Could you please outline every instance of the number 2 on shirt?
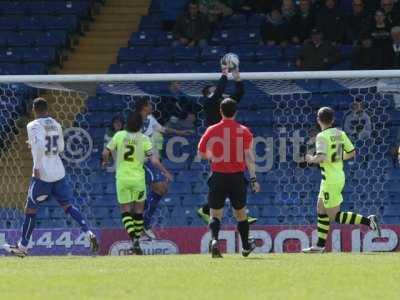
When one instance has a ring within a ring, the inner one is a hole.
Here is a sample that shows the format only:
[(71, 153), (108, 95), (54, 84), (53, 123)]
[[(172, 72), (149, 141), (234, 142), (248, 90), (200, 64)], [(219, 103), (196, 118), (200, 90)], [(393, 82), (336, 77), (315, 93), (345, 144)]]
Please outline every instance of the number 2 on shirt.
[(132, 162), (134, 160), (133, 156), (135, 149), (136, 148), (132, 145), (126, 145), (126, 150), (124, 154), (124, 160), (127, 161)]

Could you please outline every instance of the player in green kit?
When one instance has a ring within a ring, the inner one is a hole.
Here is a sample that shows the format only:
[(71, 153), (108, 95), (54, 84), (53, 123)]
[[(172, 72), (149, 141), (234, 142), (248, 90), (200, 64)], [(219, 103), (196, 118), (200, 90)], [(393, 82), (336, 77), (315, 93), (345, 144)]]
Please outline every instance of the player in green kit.
[(380, 228), (376, 216), (372, 215), (367, 217), (351, 212), (342, 212), (339, 207), (343, 201), (342, 193), (345, 183), (345, 174), (343, 168), (343, 161), (351, 159), (355, 157), (355, 148), (345, 132), (339, 129), (333, 127), (335, 113), (333, 109), (328, 107), (324, 107), (318, 110), (317, 120), (322, 131), (316, 136), (316, 155), (306, 155), (306, 161), (311, 164), (319, 164), (322, 174), (322, 178), (318, 200), (317, 210), (318, 216), (318, 224), (317, 228), (318, 234), (318, 240), (317, 245), (301, 250), (305, 253), (322, 253), (325, 249), (325, 243), (329, 232), (330, 222), (335, 221), (341, 224), (362, 224), (367, 226), (372, 230), (377, 231), (380, 237)]
[(133, 242), (132, 252), (138, 255), (142, 255), (143, 251), (140, 247), (139, 239), (142, 233), (144, 223), (143, 218), (144, 204), (146, 197), (146, 193), (145, 172), (143, 166), (144, 162), (149, 159), (155, 167), (161, 170), (168, 179), (171, 175), (162, 165), (158, 159), (153, 153), (152, 144), (149, 138), (140, 132), (144, 123), (141, 115), (136, 113), (131, 113), (128, 117), (126, 129), (115, 134), (103, 152), (103, 166), (106, 166), (112, 152), (116, 151), (116, 186), (118, 202), (119, 202), (122, 216), (122, 221), (126, 230)]

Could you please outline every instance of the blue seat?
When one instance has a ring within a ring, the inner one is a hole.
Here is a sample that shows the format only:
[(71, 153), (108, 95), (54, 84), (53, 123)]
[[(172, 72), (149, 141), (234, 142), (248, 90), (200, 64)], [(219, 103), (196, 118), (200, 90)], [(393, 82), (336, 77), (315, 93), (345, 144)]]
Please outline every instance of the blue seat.
[(174, 39), (173, 33), (168, 31), (160, 31), (157, 35), (156, 40), (156, 44), (159, 46), (169, 46), (173, 43)]
[(27, 63), (34, 62), (41, 62), (47, 64), (53, 63), (56, 62), (56, 52), (54, 48), (48, 47), (38, 47), (34, 48), (30, 48), (32, 49), (24, 48), (23, 53), (22, 60)]
[(187, 1), (185, 0), (176, 0), (172, 1), (166, 0), (160, 0), (160, 6), (161, 16), (162, 20), (171, 21), (176, 21), (177, 18), (181, 15), (183, 11), (185, 6), (187, 5)]
[(145, 16), (142, 16), (140, 21), (140, 25), (139, 26), (140, 30), (155, 29), (161, 29), (161, 25), (162, 21), (160, 17), (157, 15), (149, 15)]
[(172, 48), (168, 47), (155, 47), (149, 49), (147, 58), (149, 62), (153, 63), (159, 61), (168, 62), (172, 61), (173, 57), (173, 53)]
[(232, 52), (238, 55), (240, 59), (240, 61), (254, 61), (255, 57), (255, 52), (256, 48), (253, 46), (247, 45), (249, 46), (240, 46), (232, 47), (230, 48), (230, 52)]
[(251, 30), (240, 30), (236, 31), (236, 35), (237, 37), (236, 42), (241, 45), (250, 44), (257, 45), (259, 44), (261, 39), (259, 30), (257, 29), (253, 30), (249, 29)]
[(242, 14), (235, 14), (228, 17), (226, 17), (221, 21), (220, 26), (223, 29), (242, 28), (246, 28), (247, 22), (247, 16)]
[(21, 32), (9, 36), (7, 39), (7, 43), (9, 47), (31, 47), (34, 43), (34, 37), (30, 35), (25, 34), (22, 32)]
[(110, 209), (107, 207), (94, 207), (91, 209), (93, 214), (96, 218), (97, 219), (106, 219), (110, 218)]
[(193, 193), (196, 194), (204, 194), (208, 193), (208, 185), (206, 183), (202, 182), (196, 182), (193, 188)]
[(64, 46), (66, 43), (66, 35), (61, 33), (57, 34), (55, 34), (51, 32), (46, 32), (34, 38), (34, 42), (37, 47), (56, 47), (56, 48)]
[(14, 17), (0, 17), (0, 30), (8, 30), (12, 31), (17, 30), (19, 22), (21, 19), (22, 18)]
[(9, 63), (18, 63), (20, 62), (22, 58), (21, 51), (17, 49), (13, 49), (9, 48), (11, 49), (0, 49), (0, 63), (4, 63), (2, 62)]
[(237, 30), (223, 30), (219, 31), (215, 31), (211, 39), (210, 44), (214, 46), (229, 46), (237, 44), (238, 38), (238, 34)]
[(190, 194), (192, 193), (192, 189), (190, 184), (188, 183), (180, 183), (174, 182), (170, 184), (169, 188), (169, 192), (172, 194)]
[(270, 46), (258, 46), (256, 50), (256, 59), (260, 61), (271, 60), (278, 60), (282, 58), (282, 50), (280, 47)]
[(285, 60), (289, 60), (291, 61), (297, 59), (299, 51), (301, 48), (301, 46), (287, 46), (284, 48), (283, 55), (283, 56)]
[(132, 47), (128, 48), (122, 48), (119, 50), (118, 59), (118, 63), (129, 62), (131, 61), (136, 62), (144, 62), (148, 54), (149, 50), (147, 47)]
[(64, 30), (69, 32), (70, 33), (79, 31), (79, 21), (76, 15), (65, 15), (64, 16), (50, 17), (51, 16), (42, 17), (40, 22), (41, 22), (46, 29), (51, 30)]
[(11, 63), (0, 63), (0, 73), (3, 75), (19, 75), (24, 74), (24, 69), (23, 65), (19, 64)]
[(200, 49), (196, 47), (177, 47), (176, 49), (175, 47), (175, 52), (174, 56), (176, 61), (196, 61), (199, 59)]
[(35, 75), (45, 74), (47, 73), (47, 69), (45, 64), (41, 63), (28, 63), (23, 65), (24, 70), (24, 74)]
[(266, 17), (265, 16), (264, 14), (253, 14), (248, 18), (247, 23), (247, 27), (249, 28), (256, 29), (260, 30), (259, 29), (261, 26), (262, 22), (264, 22)]
[(21, 18), (18, 24), (18, 28), (20, 31), (27, 30), (43, 30), (43, 25), (38, 18), (34, 17), (25, 17)]
[(157, 39), (157, 32), (148, 30), (149, 31), (142, 31), (134, 33), (132, 35), (129, 41), (129, 45), (132, 46), (154, 46)]
[(220, 46), (206, 46), (208, 47), (204, 47), (200, 55), (202, 61), (219, 61), (226, 52), (227, 52), (226, 47)]

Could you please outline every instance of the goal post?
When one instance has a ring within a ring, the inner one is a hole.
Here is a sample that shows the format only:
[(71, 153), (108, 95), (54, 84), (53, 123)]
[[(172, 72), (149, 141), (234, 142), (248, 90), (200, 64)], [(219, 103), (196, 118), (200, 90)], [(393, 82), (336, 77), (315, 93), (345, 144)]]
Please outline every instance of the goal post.
[[(314, 139), (318, 129), (315, 122), (317, 109), (322, 106), (332, 106), (336, 111), (336, 125), (347, 130), (357, 149), (357, 158), (345, 166), (347, 181), (344, 193), (344, 208), (365, 214), (377, 214), (384, 224), (400, 224), (400, 182), (396, 162), (392, 152), (399, 140), (400, 110), (400, 70), (376, 70), (372, 71), (341, 71), (240, 73), (246, 89), (239, 106), (238, 120), (250, 127), (254, 134), (259, 178), (262, 188), (262, 194), (249, 194), (248, 203), (249, 213), (259, 219), (260, 230), (270, 230), (271, 245), (261, 231), (253, 233), (266, 239), (265, 246), (258, 251), (297, 251), (300, 244), (307, 247), (315, 237), (316, 214), (315, 210), (320, 178), (319, 169), (304, 164), (304, 154), (313, 152)], [(0, 159), (0, 229), (18, 232), (23, 216), (23, 209), (32, 167), (30, 152), (26, 143), (26, 124), (30, 120), (29, 105), (34, 97), (43, 96), (50, 102), (50, 112), (64, 127), (66, 150), (62, 156), (67, 170), (67, 177), (74, 190), (76, 202), (93, 227), (101, 229), (120, 228), (120, 217), (115, 195), (113, 170), (100, 168), (100, 155), (105, 142), (104, 137), (113, 117), (118, 115), (124, 118), (134, 107), (135, 102), (142, 97), (148, 97), (153, 104), (156, 117), (169, 126), (187, 125), (185, 117), (173, 115), (170, 105), (171, 99), (177, 98), (195, 117), (188, 122), (195, 128), (195, 135), (187, 137), (158, 136), (155, 142), (162, 154), (165, 165), (174, 172), (176, 177), (153, 220), (156, 229), (168, 235), (171, 227), (194, 228), (204, 227), (195, 212), (206, 198), (209, 167), (207, 163), (198, 161), (195, 155), (198, 138), (205, 131), (202, 89), (207, 84), (215, 83), (220, 77), (221, 73), (161, 73), (155, 74), (55, 75), (24, 75), (0, 76)], [(37, 217), (38, 228), (76, 228), (75, 224), (58, 209), (55, 201), (48, 201)], [(355, 231), (334, 232), (328, 243), (335, 250), (366, 250), (359, 239), (366, 238), (362, 229), (360, 234)], [(224, 224), (234, 224), (232, 213), (228, 211)], [(233, 93), (233, 80), (230, 76), (226, 94)], [(282, 227), (293, 230), (287, 233), (277, 230)], [(350, 244), (342, 244), (345, 237), (351, 240)], [(394, 238), (391, 232), (385, 232), (387, 238)], [(392, 247), (387, 244), (383, 244), (372, 247)], [(171, 90), (171, 82), (176, 83), (175, 90)], [(395, 226), (393, 232), (400, 232)]]

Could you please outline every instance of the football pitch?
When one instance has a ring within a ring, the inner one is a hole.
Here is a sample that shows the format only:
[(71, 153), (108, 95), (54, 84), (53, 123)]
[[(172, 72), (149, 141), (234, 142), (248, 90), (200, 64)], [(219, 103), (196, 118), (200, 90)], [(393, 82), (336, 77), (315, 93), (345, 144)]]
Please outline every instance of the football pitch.
[(273, 254), (255, 255), (245, 259), (238, 255), (227, 255), (222, 259), (213, 259), (205, 255), (98, 257), (28, 257), (23, 259), (12, 257), (0, 257), (0, 299), (137, 299), (141, 300), (150, 299), (170, 300), (211, 299), (221, 300), (248, 299), (342, 299), (380, 299), (400, 299), (400, 255), (395, 253), (387, 254), (334, 254), (314, 255), (292, 254)]

